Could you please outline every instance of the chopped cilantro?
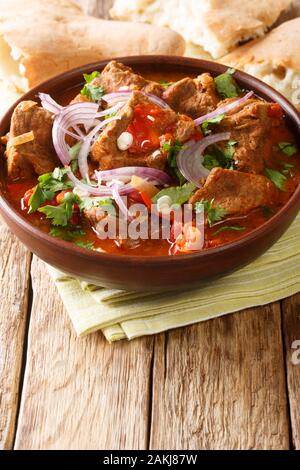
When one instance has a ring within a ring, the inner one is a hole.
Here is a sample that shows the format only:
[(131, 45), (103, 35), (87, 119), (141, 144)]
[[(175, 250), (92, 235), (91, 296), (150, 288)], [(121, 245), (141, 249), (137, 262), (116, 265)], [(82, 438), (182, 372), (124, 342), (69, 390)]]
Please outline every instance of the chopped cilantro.
[(72, 241), (76, 238), (77, 238), (81, 237), (85, 235), (85, 231), (80, 228), (66, 227), (62, 228), (62, 227), (55, 226), (51, 228), (50, 232), (49, 232), (51, 236), (55, 237), (60, 238), (66, 241)]
[(213, 235), (215, 236), (223, 232), (228, 231), (243, 231), (247, 228), (246, 227), (235, 225), (237, 226), (224, 226), (217, 230)]
[(35, 188), (33, 193), (29, 200), (29, 209), (28, 213), (30, 214), (36, 211), (41, 205), (42, 204), (48, 200), (54, 199), (53, 198), (55, 194), (53, 191), (51, 191), (44, 189), (38, 184)]
[(72, 161), (76, 159), (77, 159), (78, 155), (79, 154), (82, 143), (83, 142), (77, 142), (76, 144), (69, 148), (69, 154)]
[(235, 151), (235, 147), (238, 141), (229, 141), (227, 145), (223, 151), (218, 145), (214, 145), (210, 147), (209, 153), (204, 155), (203, 161), (203, 165), (206, 169), (211, 170), (216, 167), (221, 167), (227, 169), (234, 169), (234, 162), (233, 158)]
[(208, 170), (211, 171), (213, 168), (221, 166), (220, 165), (219, 161), (214, 155), (206, 154), (203, 159), (202, 165)]
[[(95, 197), (91, 197), (87, 196), (88, 197), (81, 197), (81, 198), (78, 204), (81, 211), (88, 210), (92, 209), (94, 207), (101, 206), (99, 205), (108, 206), (112, 206), (112, 199), (108, 198)], [(108, 208), (109, 207), (105, 208), (104, 209), (108, 211)]]
[(105, 89), (101, 86), (93, 85), (93, 80), (101, 74), (97, 71), (95, 71), (90, 74), (83, 74), (86, 83), (82, 89), (80, 93), (84, 96), (93, 101), (99, 101), (105, 93)]
[(73, 183), (67, 179), (66, 173), (67, 171), (66, 169), (57, 168), (51, 173), (47, 173), (39, 176), (38, 180), (38, 184), (35, 189), (29, 201), (29, 213), (33, 213), (45, 202), (50, 200), (54, 198), (56, 192), (72, 188), (73, 187)]
[(207, 201), (203, 200), (195, 203), (194, 209), (196, 213), (199, 213), (203, 212), (203, 208), (206, 213), (207, 213), (207, 217), (208, 223), (210, 227), (216, 222), (220, 221), (221, 220), (225, 217), (226, 213), (226, 212), (223, 208), (219, 207), (213, 207), (214, 199), (210, 200), (212, 201)]
[(223, 98), (228, 98), (237, 97), (241, 94), (242, 90), (241, 89), (238, 85), (233, 76), (236, 70), (232, 69), (228, 69), (226, 72), (216, 77), (214, 80), (217, 92)]
[(189, 199), (196, 187), (194, 184), (190, 183), (186, 183), (186, 184), (176, 187), (169, 187), (165, 189), (162, 190), (152, 198), (152, 203), (157, 203), (158, 199), (163, 196), (169, 196), (172, 202), (172, 204), (177, 204), (181, 205), (185, 203)]
[(282, 191), (285, 191), (284, 186), (285, 188), (285, 183), (287, 179), (287, 177), (279, 171), (267, 168), (265, 168), (265, 176), (269, 178), (273, 183), (276, 187)]
[(294, 144), (287, 142), (279, 142), (278, 144), (278, 148), (279, 148), (281, 152), (290, 157), (295, 155), (297, 152), (297, 146)]
[(171, 144), (171, 142), (167, 142), (162, 145), (162, 150), (166, 153), (168, 154), (168, 165), (171, 171), (172, 175), (178, 179), (180, 185), (184, 184), (186, 180), (185, 179), (179, 170), (177, 166), (177, 162), (176, 159), (177, 155), (181, 149), (182, 149), (183, 145), (179, 140), (175, 140), (174, 144)]
[(284, 174), (285, 176), (289, 176), (291, 175), (291, 171), (293, 167), (294, 169), (294, 165), (286, 163), (284, 163), (283, 166), (282, 174)]
[(221, 114), (217, 116), (209, 119), (208, 119), (202, 123), (201, 127), (204, 135), (208, 135), (211, 131), (210, 132), (209, 126), (212, 124), (220, 124), (224, 118), (225, 116), (225, 114)]
[(39, 208), (38, 211), (45, 214), (47, 218), (52, 219), (52, 224), (56, 226), (63, 226), (63, 227), (67, 226), (69, 221), (73, 214), (73, 205), (79, 202), (79, 198), (73, 192), (69, 192), (65, 194), (63, 203), (58, 206), (47, 205)]
[(170, 82), (162, 80), (162, 81), (159, 82), (161, 86), (165, 89), (168, 89), (173, 83), (174, 82)]
[(75, 244), (80, 247), (83, 248), (88, 249), (90, 250), (94, 248), (94, 242), (88, 242), (80, 241), (76, 241)]

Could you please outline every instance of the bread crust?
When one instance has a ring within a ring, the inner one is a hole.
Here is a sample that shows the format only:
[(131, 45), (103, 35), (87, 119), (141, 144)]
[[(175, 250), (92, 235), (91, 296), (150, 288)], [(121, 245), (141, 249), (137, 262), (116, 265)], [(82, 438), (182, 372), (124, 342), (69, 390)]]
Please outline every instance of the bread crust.
[(58, 73), (89, 63), (106, 58), (120, 56), (146, 54), (156, 54), (183, 55), (185, 48), (185, 42), (180, 35), (168, 29), (149, 25), (139, 24), (132, 25), (131, 23), (103, 20), (84, 15), (76, 4), (67, 0), (30, 0), (25, 3), (18, 0), (9, 0), (9, 8), (6, 1), (0, 0), (0, 33), (6, 42), (19, 56), (23, 76), (27, 79), (29, 88)]

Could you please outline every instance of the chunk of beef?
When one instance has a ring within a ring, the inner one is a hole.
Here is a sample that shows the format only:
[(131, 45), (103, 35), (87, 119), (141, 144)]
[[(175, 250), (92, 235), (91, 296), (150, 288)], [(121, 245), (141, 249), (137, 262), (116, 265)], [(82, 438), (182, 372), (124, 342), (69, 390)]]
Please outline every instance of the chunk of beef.
[(98, 86), (102, 86), (106, 93), (114, 92), (125, 87), (131, 90), (137, 90), (146, 92), (161, 96), (163, 92), (163, 87), (158, 83), (144, 79), (141, 75), (137, 74), (129, 67), (115, 61), (110, 61), (99, 76), (94, 79), (93, 84)]
[[(8, 175), (12, 178), (26, 178), (31, 176), (35, 173), (39, 175), (52, 171), (58, 163), (58, 161), (52, 141), (52, 131), (53, 119), (52, 114), (40, 107), (34, 101), (22, 101), (15, 109), (11, 119), (11, 125), (8, 140), (6, 154), (8, 165)], [(14, 138), (32, 131), (34, 136), (34, 140), (20, 145), (14, 145)]]
[[(161, 152), (157, 152), (135, 154), (127, 151), (121, 151), (117, 145), (117, 140), (120, 135), (126, 131), (133, 118), (136, 105), (147, 105), (151, 102), (141, 93), (136, 91), (122, 110), (120, 112), (120, 119), (110, 123), (100, 135), (92, 146), (91, 155), (92, 160), (97, 163), (102, 170), (117, 168), (125, 166), (146, 166), (160, 169), (164, 169), (167, 160), (167, 156)], [(165, 115), (165, 121), (168, 128), (172, 128), (174, 138), (182, 142), (186, 141), (194, 132), (194, 124), (192, 120), (186, 116), (180, 115), (171, 110), (161, 110)]]
[(225, 210), (227, 215), (245, 214), (251, 210), (263, 205), (268, 205), (276, 203), (280, 196), (277, 189), (269, 179), (262, 175), (257, 175), (219, 168), (215, 168), (211, 172), (208, 177), (203, 188), (199, 189), (190, 199), (190, 203), (194, 203), (203, 200), (213, 201), (213, 207), (219, 207)]
[[(272, 128), (280, 125), (280, 118), (276, 118), (272, 117), (271, 108), (275, 104), (255, 99), (250, 99), (227, 114), (217, 129), (221, 131), (229, 131), (231, 134), (231, 139), (238, 142), (235, 148), (235, 152), (234, 157), (236, 168), (240, 171), (258, 174), (263, 173), (265, 166), (265, 161), (267, 161), (270, 155), (271, 149), (268, 143), (268, 136)], [(218, 104), (224, 106), (230, 100), (226, 100)]]
[(205, 73), (194, 79), (190, 78), (185, 78), (171, 85), (163, 94), (163, 99), (169, 104), (171, 108), (180, 113), (185, 114), (195, 119), (202, 115), (204, 115), (216, 109), (219, 99), (215, 89), (214, 81), (210, 74)]

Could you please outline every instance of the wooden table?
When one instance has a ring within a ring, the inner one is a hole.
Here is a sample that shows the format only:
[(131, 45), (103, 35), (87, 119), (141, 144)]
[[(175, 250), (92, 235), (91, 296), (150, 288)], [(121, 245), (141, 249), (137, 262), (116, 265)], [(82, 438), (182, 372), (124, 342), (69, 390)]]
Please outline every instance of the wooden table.
[(262, 307), (254, 308), (218, 319), (151, 337), (109, 345), (99, 332), (81, 340), (77, 339), (54, 286), (42, 262), (35, 258), (13, 237), (0, 221), (1, 262), (0, 373), (0, 447), (6, 449), (251, 449), (279, 449), (300, 448), (300, 365), (292, 364), (292, 343), (300, 338), (300, 295)]

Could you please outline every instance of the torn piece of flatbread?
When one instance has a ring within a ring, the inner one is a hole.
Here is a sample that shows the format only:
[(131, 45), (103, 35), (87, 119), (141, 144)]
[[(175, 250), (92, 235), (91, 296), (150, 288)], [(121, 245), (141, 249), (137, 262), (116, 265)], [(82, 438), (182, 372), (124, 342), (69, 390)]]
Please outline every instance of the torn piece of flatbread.
[(180, 35), (168, 29), (149, 25), (110, 21), (103, 20), (83, 14), (79, 6), (70, 0), (8, 0), (0, 0), (0, 50), (1, 54), (0, 67), (0, 79), (10, 80), (17, 89), (24, 91), (52, 76), (75, 67), (106, 58), (120, 56), (146, 54), (160, 54), (183, 55), (186, 44)]
[(275, 88), (289, 99), (294, 105), (300, 109), (300, 56), (299, 52), (300, 34), (300, 18), (285, 22), (273, 30), (263, 38), (252, 41), (241, 47), (220, 60), (225, 64), (243, 70), (259, 78)]
[(168, 0), (161, 1), (157, 0), (115, 0), (111, 13), (112, 17), (117, 19), (139, 21), (170, 27), (181, 34), (187, 41), (201, 46), (215, 58), (222, 57), (242, 41), (262, 36), (274, 23), (282, 12), (290, 7), (292, 0)]

